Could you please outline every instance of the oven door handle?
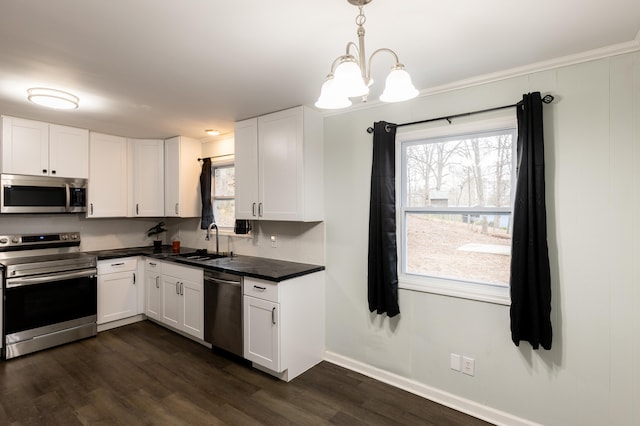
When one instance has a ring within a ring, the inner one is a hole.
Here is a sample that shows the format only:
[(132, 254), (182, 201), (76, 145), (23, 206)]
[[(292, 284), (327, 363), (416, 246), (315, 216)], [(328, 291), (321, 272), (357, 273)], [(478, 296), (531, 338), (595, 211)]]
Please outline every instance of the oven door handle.
[(87, 277), (92, 278), (96, 276), (97, 272), (97, 268), (91, 268), (76, 271), (59, 273), (45, 274), (36, 276), (32, 276), (12, 278), (8, 278), (6, 281), (6, 289), (23, 286), (38, 284), (55, 281), (61, 281), (71, 279)]

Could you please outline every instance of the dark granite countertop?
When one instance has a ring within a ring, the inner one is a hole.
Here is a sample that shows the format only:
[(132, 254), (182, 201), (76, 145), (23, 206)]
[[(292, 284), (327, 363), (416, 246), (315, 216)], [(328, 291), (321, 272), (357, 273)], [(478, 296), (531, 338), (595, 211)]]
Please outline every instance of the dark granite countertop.
[(201, 267), (205, 270), (219, 271), (277, 282), (324, 270), (324, 266), (257, 257), (237, 255), (215, 259), (201, 260), (188, 259), (180, 256), (197, 251), (193, 248), (181, 247), (180, 253), (173, 253), (171, 247), (167, 245), (157, 251), (151, 246), (93, 251), (89, 253), (96, 255), (99, 260), (103, 260), (133, 256), (144, 256), (183, 264), (197, 267)]

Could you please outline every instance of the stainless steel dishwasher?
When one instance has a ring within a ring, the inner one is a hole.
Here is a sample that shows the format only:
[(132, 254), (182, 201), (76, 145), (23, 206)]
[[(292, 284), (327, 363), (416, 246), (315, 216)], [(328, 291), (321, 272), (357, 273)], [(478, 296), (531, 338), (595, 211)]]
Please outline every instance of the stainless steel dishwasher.
[(242, 277), (237, 275), (214, 271), (204, 271), (204, 298), (205, 302), (204, 311), (205, 320), (204, 329), (204, 340), (214, 346), (239, 356), (243, 357), (242, 290)]

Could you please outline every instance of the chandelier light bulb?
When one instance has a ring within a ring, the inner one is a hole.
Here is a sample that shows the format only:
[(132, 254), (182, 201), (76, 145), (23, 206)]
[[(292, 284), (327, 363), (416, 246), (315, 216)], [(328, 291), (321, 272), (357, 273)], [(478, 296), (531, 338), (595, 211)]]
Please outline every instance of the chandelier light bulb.
[(366, 86), (362, 77), (362, 72), (355, 59), (351, 56), (346, 56), (336, 68), (335, 73), (335, 82), (339, 91), (340, 90), (346, 97), (357, 97), (367, 95), (370, 89)]
[(401, 64), (397, 64), (392, 69), (386, 79), (385, 88), (380, 98), (381, 101), (386, 102), (399, 102), (408, 100), (416, 97), (420, 92), (415, 88), (407, 71), (404, 70), (404, 66)]
[(338, 90), (333, 74), (329, 74), (322, 86), (319, 99), (316, 101), (315, 106), (322, 109), (339, 109), (351, 106), (352, 102)]

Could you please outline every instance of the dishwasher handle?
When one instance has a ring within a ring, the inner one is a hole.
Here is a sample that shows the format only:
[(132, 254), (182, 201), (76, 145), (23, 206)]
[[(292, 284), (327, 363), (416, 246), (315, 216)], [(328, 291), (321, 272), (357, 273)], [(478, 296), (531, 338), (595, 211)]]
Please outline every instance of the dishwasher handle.
[(241, 283), (240, 281), (232, 280), (226, 280), (224, 279), (207, 276), (205, 276), (204, 279), (205, 282), (210, 282), (214, 283), (230, 285), (238, 287), (241, 287)]

